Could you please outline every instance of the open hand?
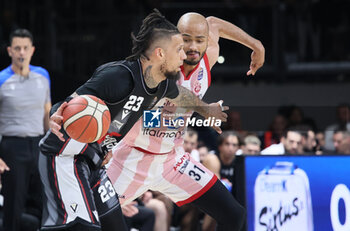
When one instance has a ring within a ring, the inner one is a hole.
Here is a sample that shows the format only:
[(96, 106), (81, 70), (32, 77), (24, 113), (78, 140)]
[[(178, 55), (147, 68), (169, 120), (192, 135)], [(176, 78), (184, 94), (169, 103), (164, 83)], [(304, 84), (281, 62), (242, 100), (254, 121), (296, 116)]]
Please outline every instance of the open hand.
[(63, 134), (60, 131), (63, 119), (62, 113), (64, 108), (67, 106), (67, 102), (64, 102), (57, 110), (56, 112), (52, 114), (49, 120), (49, 126), (52, 132), (53, 133), (62, 141), (64, 142), (66, 140), (63, 138)]
[(254, 50), (251, 55), (251, 59), (250, 68), (248, 72), (247, 71), (247, 75), (255, 75), (256, 71), (261, 67), (263, 66), (265, 58), (265, 50), (262, 44), (260, 44), (259, 48)]
[[(216, 103), (213, 103), (209, 104), (209, 116), (207, 117), (214, 117), (214, 119), (219, 120), (221, 120), (221, 122), (226, 122), (228, 117), (226, 113), (224, 111), (228, 110), (230, 108), (227, 106), (223, 106), (223, 100), (221, 100)], [(214, 129), (220, 134), (223, 132), (219, 126), (215, 126), (215, 124), (214, 123), (213, 129)]]

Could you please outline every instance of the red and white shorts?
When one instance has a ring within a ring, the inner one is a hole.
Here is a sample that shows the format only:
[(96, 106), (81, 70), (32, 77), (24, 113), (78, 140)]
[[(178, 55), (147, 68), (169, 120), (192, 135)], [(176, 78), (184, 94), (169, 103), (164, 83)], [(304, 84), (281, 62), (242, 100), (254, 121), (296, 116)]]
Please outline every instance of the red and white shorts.
[(200, 163), (191, 158), (189, 154), (185, 152), (183, 148), (179, 147), (169, 153), (160, 155), (150, 153), (144, 150), (127, 145), (125, 142), (121, 141), (113, 150), (113, 157), (107, 171), (108, 176), (113, 184), (115, 189), (119, 195), (121, 204), (127, 204), (140, 196), (148, 190), (158, 191), (166, 195), (179, 206), (189, 203), (198, 198), (215, 184), (217, 177)]

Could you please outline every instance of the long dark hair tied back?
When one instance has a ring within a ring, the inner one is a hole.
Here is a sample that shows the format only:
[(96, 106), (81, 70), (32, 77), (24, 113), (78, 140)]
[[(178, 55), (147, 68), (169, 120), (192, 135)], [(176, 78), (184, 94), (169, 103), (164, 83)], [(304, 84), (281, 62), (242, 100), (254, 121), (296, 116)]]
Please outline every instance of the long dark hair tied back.
[(154, 9), (153, 12), (148, 15), (143, 21), (139, 31), (136, 37), (133, 32), (131, 35), (133, 45), (132, 50), (132, 54), (125, 60), (133, 61), (138, 59), (142, 57), (149, 59), (146, 54), (146, 52), (153, 42), (159, 39), (166, 37), (170, 37), (175, 34), (179, 34), (177, 27), (170, 22), (156, 9)]

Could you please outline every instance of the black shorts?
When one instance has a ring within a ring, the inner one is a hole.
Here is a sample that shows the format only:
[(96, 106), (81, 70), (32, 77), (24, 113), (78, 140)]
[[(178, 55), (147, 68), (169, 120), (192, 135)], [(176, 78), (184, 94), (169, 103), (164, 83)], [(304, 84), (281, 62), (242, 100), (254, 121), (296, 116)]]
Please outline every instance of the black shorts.
[(96, 170), (91, 170), (85, 158), (81, 156), (53, 156), (40, 153), (39, 160), (39, 169), (41, 178), (44, 188), (44, 199), (42, 223), (42, 230), (57, 230), (66, 229), (78, 223), (92, 230), (100, 230), (100, 217), (102, 217), (120, 206), (117, 194), (107, 176), (104, 168)]

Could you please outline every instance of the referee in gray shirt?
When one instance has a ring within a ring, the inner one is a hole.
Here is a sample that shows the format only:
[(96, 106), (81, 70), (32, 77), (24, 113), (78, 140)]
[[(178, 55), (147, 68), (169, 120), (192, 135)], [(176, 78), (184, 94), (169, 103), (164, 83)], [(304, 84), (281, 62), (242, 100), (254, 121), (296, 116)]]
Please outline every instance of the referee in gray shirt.
[[(1, 177), (2, 181), (2, 193), (4, 197), (4, 208), (3, 225), (4, 231), (16, 231), (20, 230), (21, 218), (26, 202), (27, 194), (36, 193), (31, 197), (41, 198), (42, 189), (38, 172), (38, 157), (39, 153), (38, 144), (41, 137), (48, 128), (49, 111), (51, 107), (50, 90), (50, 81), (49, 74), (44, 68), (30, 65), (30, 62), (35, 49), (32, 35), (28, 30), (22, 29), (18, 29), (10, 34), (10, 44), (7, 50), (12, 62), (10, 66), (0, 72), (0, 136), (2, 136), (0, 144), (0, 158), (6, 163), (5, 170)], [(29, 189), (29, 184), (34, 187)]]

